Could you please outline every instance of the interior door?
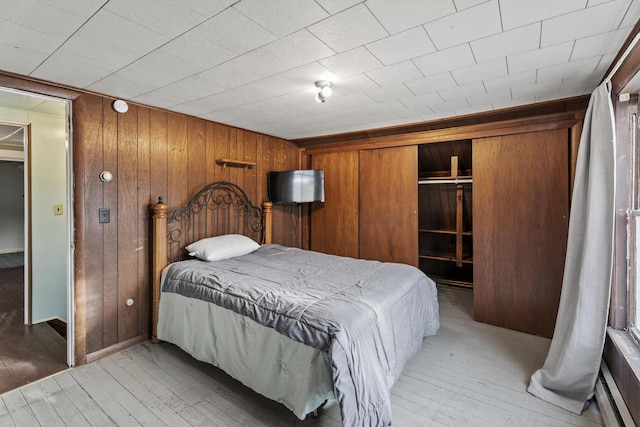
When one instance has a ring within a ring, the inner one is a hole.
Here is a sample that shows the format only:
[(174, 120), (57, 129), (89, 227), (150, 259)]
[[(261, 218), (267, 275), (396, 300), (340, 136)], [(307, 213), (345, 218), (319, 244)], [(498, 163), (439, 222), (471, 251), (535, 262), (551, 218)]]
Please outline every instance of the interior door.
[(402, 263), (418, 266), (418, 177), (417, 146), (405, 146), (360, 151), (360, 170), (359, 179), (360, 213), (359, 217), (360, 233), (360, 258)]
[(569, 137), (567, 129), (560, 129), (478, 139), (473, 141), (473, 190), (474, 316), (475, 320), (529, 333), (551, 337), (554, 329), (561, 290), (567, 239), (570, 196), (569, 163)]

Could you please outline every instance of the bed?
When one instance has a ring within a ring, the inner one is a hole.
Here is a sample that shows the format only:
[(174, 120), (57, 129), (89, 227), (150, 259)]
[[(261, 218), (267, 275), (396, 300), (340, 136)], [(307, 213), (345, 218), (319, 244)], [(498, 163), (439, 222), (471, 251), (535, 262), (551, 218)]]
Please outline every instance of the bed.
[(216, 182), (204, 187), (187, 205), (167, 216), (167, 205), (161, 201), (153, 206), (153, 267), (154, 271), (153, 338), (175, 344), (197, 359), (213, 364), (255, 391), (286, 406), (301, 420), (331, 398), (338, 402), (344, 426), (382, 426), (391, 424), (390, 389), (409, 359), (421, 348), (423, 337), (435, 334), (439, 326), (438, 307), (435, 283), (416, 268), (407, 265), (340, 257), (278, 245), (271, 242), (271, 204), (266, 201), (261, 209), (253, 205), (241, 188), (231, 182)]

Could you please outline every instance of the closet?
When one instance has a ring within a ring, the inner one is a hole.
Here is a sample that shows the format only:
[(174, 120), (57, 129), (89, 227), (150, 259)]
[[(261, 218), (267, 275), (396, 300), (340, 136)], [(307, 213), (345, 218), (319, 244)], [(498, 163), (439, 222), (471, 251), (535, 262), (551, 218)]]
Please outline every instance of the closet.
[(468, 287), (473, 287), (472, 183), (472, 140), (457, 141), (425, 144), (418, 146), (418, 208), (419, 268), (437, 282)]
[(337, 150), (331, 144), (310, 153), (313, 168), (324, 168), (326, 201), (322, 206), (314, 206), (311, 215), (311, 248), (329, 253), (415, 265), (440, 284), (466, 287), (473, 291), (474, 319), (485, 323), (547, 337), (552, 337), (560, 297), (567, 239), (572, 177), (581, 127), (580, 115), (576, 113), (559, 113), (551, 116), (506, 121), (495, 124), (376, 137)]

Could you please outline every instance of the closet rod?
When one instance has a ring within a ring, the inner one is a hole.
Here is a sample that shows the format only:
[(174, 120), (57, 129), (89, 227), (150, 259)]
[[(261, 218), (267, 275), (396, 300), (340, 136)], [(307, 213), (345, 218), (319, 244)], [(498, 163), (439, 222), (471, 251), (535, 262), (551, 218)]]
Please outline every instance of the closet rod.
[(420, 180), (419, 179), (418, 184), (465, 184), (472, 183), (472, 178), (444, 178), (442, 179), (434, 179)]

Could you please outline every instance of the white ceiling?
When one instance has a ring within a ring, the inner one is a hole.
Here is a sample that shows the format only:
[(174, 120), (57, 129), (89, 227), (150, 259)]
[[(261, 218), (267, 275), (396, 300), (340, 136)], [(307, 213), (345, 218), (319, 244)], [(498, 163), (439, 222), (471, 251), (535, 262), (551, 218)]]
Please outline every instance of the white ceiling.
[[(406, 124), (586, 94), (597, 86), (640, 15), (640, 0), (267, 0), (3, 0), (0, 12), (0, 69), (95, 91), (131, 101), (193, 115), (239, 127), (289, 139)], [(314, 102), (314, 80), (333, 80), (334, 92), (325, 104)]]

